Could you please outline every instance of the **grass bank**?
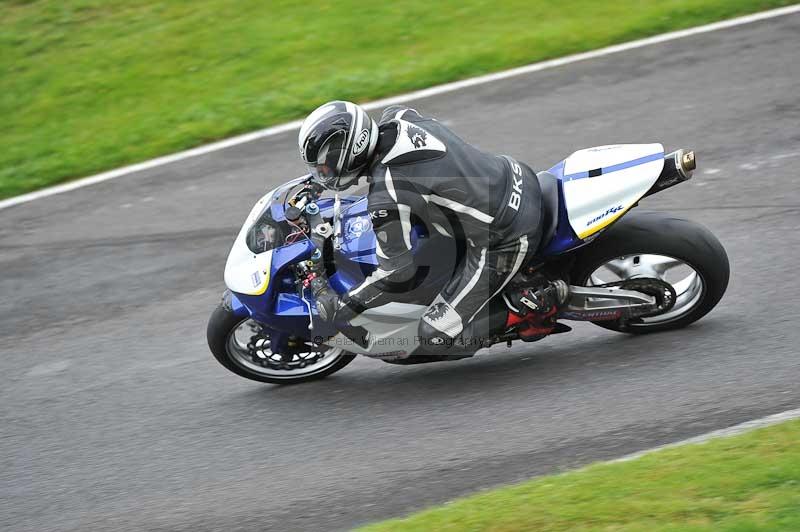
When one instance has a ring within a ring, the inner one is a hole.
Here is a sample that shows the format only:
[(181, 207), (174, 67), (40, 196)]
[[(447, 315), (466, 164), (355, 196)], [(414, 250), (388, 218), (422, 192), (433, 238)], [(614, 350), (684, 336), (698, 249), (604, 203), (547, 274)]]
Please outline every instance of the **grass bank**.
[(735, 437), (713, 440), (704, 444), (684, 446), (655, 453), (631, 462), (600, 464), (566, 474), (541, 478), (514, 486), (498, 489), (467, 498), (402, 519), (387, 521), (364, 528), (364, 532), (397, 531), (586, 531), (645, 532), (670, 531), (707, 532), (800, 531), (800, 421), (792, 421)]
[(461, 78), (787, 4), (792, 0), (581, 0), (443, 1), (411, 0), (401, 3), (311, 0), (305, 2), (241, 0), (119, 0), (0, 0), (0, 117), (0, 198), (303, 116), (322, 101), (336, 98), (363, 101)]

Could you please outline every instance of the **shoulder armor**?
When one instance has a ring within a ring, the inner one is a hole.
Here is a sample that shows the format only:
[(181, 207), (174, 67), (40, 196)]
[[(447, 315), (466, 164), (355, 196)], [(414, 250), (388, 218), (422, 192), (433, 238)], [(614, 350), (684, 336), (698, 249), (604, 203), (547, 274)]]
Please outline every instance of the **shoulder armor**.
[(416, 109), (401, 105), (393, 105), (386, 108), (382, 114), (380, 120), (381, 124), (389, 122), (393, 120), (404, 119), (408, 121), (416, 121), (423, 120), (422, 116)]
[(395, 119), (391, 121), (398, 125), (398, 134), (394, 144), (381, 161), (385, 165), (401, 165), (435, 159), (444, 156), (447, 150), (444, 144), (431, 133), (418, 124), (409, 122), (402, 119)]

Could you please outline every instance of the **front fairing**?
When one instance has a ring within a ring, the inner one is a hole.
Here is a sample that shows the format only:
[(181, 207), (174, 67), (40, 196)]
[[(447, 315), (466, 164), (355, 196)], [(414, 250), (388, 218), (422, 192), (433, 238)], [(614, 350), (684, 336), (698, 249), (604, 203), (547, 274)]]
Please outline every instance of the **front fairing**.
[[(306, 181), (308, 177), (304, 176), (277, 187), (259, 199), (250, 212), (235, 240), (227, 259), (224, 277), (226, 285), (232, 292), (253, 296), (262, 296), (268, 291), (273, 272), (273, 253), (276, 247), (282, 247), (282, 238), (287, 230), (284, 212), (284, 199), (290, 190)], [(274, 228), (274, 232), (265, 228)]]
[[(286, 220), (285, 211), (288, 206), (287, 199), (309, 180), (307, 175), (277, 187), (259, 199), (248, 215), (234, 242), (228, 257), (225, 269), (225, 283), (231, 292), (232, 306), (243, 316), (248, 316), (274, 329), (300, 335), (319, 335), (326, 336), (336, 332), (320, 321), (313, 321), (313, 332), (308, 330), (314, 302), (311, 294), (298, 293), (295, 275), (290, 266), (311, 258), (317, 251), (316, 245), (304, 234), (298, 234), (298, 226), (291, 224)], [(358, 280), (345, 275), (334, 275), (330, 284), (339, 292), (346, 292)], [(334, 217), (334, 200), (330, 198), (319, 198), (316, 202), (324, 219), (329, 220)], [(343, 209), (358, 198), (347, 198), (341, 202)]]
[[(297, 227), (286, 220), (287, 199), (306, 182), (307, 176), (286, 183), (260, 198), (247, 217), (232, 246), (225, 268), (225, 283), (231, 292), (232, 306), (244, 317), (248, 316), (275, 330), (308, 337), (319, 336), (327, 337), (335, 333), (331, 325), (315, 318), (315, 301), (313, 295), (299, 287), (292, 266), (309, 259), (318, 251), (315, 243), (304, 234), (294, 237)], [(328, 241), (332, 246), (324, 250), (326, 265), (330, 260), (336, 273), (329, 272), (329, 286), (342, 295), (363, 281), (377, 266), (376, 240), (367, 208), (367, 199), (359, 196), (344, 196), (338, 202), (332, 198), (320, 198), (315, 201), (323, 218), (327, 221), (338, 221), (339, 232)], [(425, 230), (415, 227), (411, 239), (414, 250), (418, 245), (418, 239), (425, 236)]]

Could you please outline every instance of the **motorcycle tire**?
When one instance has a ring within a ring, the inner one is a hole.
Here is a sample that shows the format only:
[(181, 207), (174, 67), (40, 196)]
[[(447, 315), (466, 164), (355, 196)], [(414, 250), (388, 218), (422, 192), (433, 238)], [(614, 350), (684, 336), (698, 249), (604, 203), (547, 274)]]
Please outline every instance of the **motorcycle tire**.
[(239, 326), (248, 319), (235, 315), (229, 306), (223, 301), (213, 312), (208, 322), (207, 329), (207, 340), (209, 348), (218, 362), (228, 370), (242, 377), (256, 381), (281, 385), (296, 384), (322, 379), (342, 369), (354, 359), (356, 355), (343, 351), (315, 371), (312, 365), (299, 374), (288, 371), (260, 369), (254, 364), (243, 363), (232, 350), (230, 339)]
[(652, 212), (634, 212), (627, 215), (608, 229), (589, 245), (579, 250), (570, 276), (573, 284), (586, 286), (595, 270), (617, 258), (644, 255), (660, 255), (677, 259), (694, 270), (702, 282), (702, 286), (693, 300), (692, 306), (684, 312), (668, 318), (669, 311), (664, 313), (665, 320), (643, 318), (627, 320), (598, 321), (593, 323), (606, 329), (633, 334), (640, 334), (679, 329), (697, 321), (713, 309), (724, 295), (729, 281), (730, 267), (726, 251), (717, 238), (706, 228), (700, 224), (664, 213)]

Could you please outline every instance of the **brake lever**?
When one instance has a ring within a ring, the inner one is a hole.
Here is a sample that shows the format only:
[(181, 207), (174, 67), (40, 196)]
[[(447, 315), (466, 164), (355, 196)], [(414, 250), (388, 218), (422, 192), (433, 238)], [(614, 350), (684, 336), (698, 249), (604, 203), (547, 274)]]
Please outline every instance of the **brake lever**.
[(314, 322), (314, 314), (312, 308), (311, 303), (306, 297), (306, 288), (307, 287), (303, 286), (301, 292), (301, 300), (305, 303), (308, 310), (309, 316), (309, 321), (308, 330), (313, 330)]

